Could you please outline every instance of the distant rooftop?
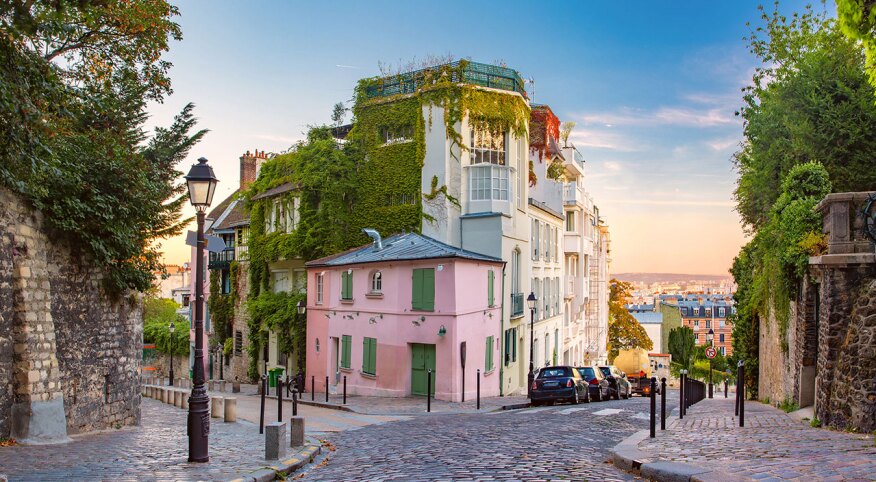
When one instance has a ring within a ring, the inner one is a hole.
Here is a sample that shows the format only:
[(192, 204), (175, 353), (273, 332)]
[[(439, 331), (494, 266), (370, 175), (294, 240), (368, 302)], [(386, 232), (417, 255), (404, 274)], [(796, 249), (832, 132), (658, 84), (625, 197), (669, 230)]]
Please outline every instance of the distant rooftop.
[(451, 63), (439, 65), (401, 74), (384, 77), (378, 85), (368, 87), (365, 94), (368, 99), (413, 93), (434, 79), (435, 76), (440, 74), (443, 67), (449, 67), (452, 74), (451, 83), (466, 83), (491, 88), (516, 92), (527, 98), (523, 80), (517, 71), (506, 67), (467, 61), (460, 77), (457, 67), (459, 66), (461, 61), (456, 61)]

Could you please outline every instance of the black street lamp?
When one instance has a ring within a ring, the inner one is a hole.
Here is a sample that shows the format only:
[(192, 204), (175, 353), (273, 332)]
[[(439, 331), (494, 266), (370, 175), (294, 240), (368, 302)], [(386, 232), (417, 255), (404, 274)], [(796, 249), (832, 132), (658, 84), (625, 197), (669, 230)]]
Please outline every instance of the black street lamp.
[(171, 321), (168, 326), (169, 338), (169, 352), (170, 356), (169, 381), (169, 386), (174, 386), (173, 356), (173, 335), (175, 331), (175, 325), (173, 321)]
[(528, 394), (531, 395), (532, 386), (534, 378), (534, 362), (533, 358), (534, 348), (534, 320), (535, 306), (537, 298), (532, 291), (527, 298), (527, 302), (530, 312), (530, 354), (528, 380)]
[(207, 159), (202, 156), (185, 177), (187, 184), (190, 201), (197, 211), (197, 239), (195, 269), (195, 305), (194, 309), (195, 341), (192, 391), (189, 401), (188, 423), (189, 453), (188, 462), (209, 462), (208, 438), (210, 429), (210, 416), (208, 408), (209, 400), (205, 385), (204, 360), (204, 258), (205, 238), (204, 234), (205, 212), (210, 205), (218, 182), (212, 169), (207, 163)]
[[(709, 357), (709, 377), (708, 394), (708, 398), (713, 398), (713, 391), (712, 370), (712, 366), (713, 362), (711, 357)], [(707, 334), (707, 340), (709, 343), (710, 347), (714, 349), (714, 331), (711, 327)]]
[(297, 304), (297, 313), (300, 315), (304, 315), (306, 312), (306, 304), (304, 300), (300, 300)]

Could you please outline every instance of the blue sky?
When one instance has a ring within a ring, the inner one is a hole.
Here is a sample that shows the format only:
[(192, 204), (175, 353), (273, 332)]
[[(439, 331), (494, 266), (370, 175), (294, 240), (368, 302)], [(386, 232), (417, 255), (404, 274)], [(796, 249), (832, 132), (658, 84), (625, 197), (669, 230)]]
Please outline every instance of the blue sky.
[[(190, 157), (208, 156), (222, 182), (216, 198), (225, 197), (237, 187), (239, 154), (247, 150), (283, 151), (302, 136), (308, 125), (328, 122), (333, 103), (350, 100), (357, 79), (378, 74), (378, 62), (397, 64), (432, 54), (448, 54), (483, 62), (503, 61), (535, 83), (529, 89), (535, 102), (549, 104), (561, 120), (578, 122), (572, 138), (587, 160), (587, 184), (612, 232), (612, 272), (648, 271), (724, 274), (745, 238), (731, 199), (736, 177), (730, 158), (742, 139), (742, 121), (733, 114), (741, 105), (741, 88), (749, 82), (755, 62), (745, 46), (746, 22), (758, 23), (757, 2), (510, 2), (343, 2), (273, 2), (177, 1), (184, 40), (174, 43), (165, 58), (174, 64), (171, 74), (175, 94), (150, 108), (153, 125), (167, 125), (186, 102), (194, 102), (201, 126), (211, 130)], [(180, 263), (189, 258), (181, 237), (164, 242), (167, 262)], [(804, 2), (786, 1), (780, 9), (787, 12), (803, 9)]]

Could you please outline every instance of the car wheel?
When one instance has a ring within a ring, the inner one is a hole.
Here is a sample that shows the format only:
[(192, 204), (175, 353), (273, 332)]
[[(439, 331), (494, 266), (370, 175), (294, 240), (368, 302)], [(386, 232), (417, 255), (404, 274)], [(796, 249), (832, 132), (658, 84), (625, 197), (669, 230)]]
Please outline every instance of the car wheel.
[(620, 395), (620, 390), (619, 388), (614, 391), (614, 399), (616, 400), (620, 400), (621, 396)]
[(580, 398), (577, 390), (575, 390), (574, 393), (574, 397), (572, 401), (572, 404), (577, 405), (580, 403)]
[(597, 390), (596, 396), (594, 401), (598, 401), (596, 402), (602, 401), (602, 397), (601, 390)]
[(533, 407), (537, 407), (541, 405), (541, 403), (542, 402), (533, 400), (533, 401), (530, 402), (530, 406)]

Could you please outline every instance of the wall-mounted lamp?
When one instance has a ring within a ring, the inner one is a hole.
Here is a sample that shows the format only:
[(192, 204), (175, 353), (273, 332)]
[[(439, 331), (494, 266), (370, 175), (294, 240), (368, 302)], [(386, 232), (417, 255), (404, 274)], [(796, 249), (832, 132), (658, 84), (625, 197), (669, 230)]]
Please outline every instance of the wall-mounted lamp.
[(445, 336), (447, 330), (446, 329), (444, 325), (441, 325), (438, 331), (438, 336), (442, 337)]

